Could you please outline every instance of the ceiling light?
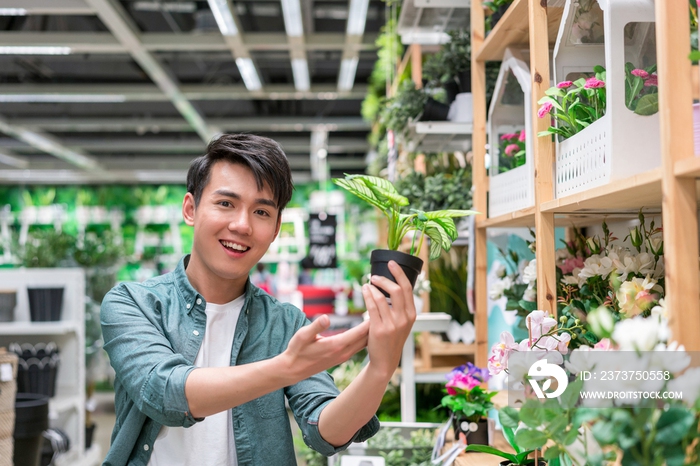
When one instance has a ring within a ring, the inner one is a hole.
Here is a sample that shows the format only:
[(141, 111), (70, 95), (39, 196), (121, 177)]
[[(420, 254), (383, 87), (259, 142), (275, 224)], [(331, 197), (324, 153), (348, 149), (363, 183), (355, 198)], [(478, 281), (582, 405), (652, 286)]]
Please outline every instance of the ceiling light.
[(351, 0), (346, 32), (350, 35), (362, 35), (364, 32), (367, 15), (369, 0)]
[(358, 63), (358, 59), (356, 56), (355, 58), (345, 59), (342, 60), (339, 75), (338, 82), (338, 86), (339, 90), (346, 91), (351, 90), (354, 84), (355, 76)]
[(222, 35), (227, 36), (234, 36), (238, 34), (238, 29), (236, 25), (227, 0), (208, 0), (208, 3), (217, 23)]
[(136, 11), (165, 11), (175, 13), (192, 13), (197, 10), (194, 2), (184, 2), (180, 3), (174, 2), (163, 3), (159, 1), (138, 1), (133, 4), (133, 9)]
[(262, 88), (262, 85), (256, 70), (253, 62), (251, 58), (237, 58), (236, 61), (237, 66), (247, 89), (250, 91), (259, 90)]
[(108, 94), (0, 94), (0, 102), (11, 103), (27, 102), (32, 103), (109, 103), (117, 103), (126, 101), (126, 95)]
[(71, 47), (42, 46), (0, 46), (0, 54), (13, 55), (67, 55), (71, 53)]
[(0, 16), (23, 16), (27, 15), (28, 11), (26, 9), (20, 8), (0, 8)]
[(294, 79), (295, 87), (298, 91), (308, 91), (310, 88), (310, 80), (309, 75), (308, 64), (306, 59), (292, 59), (291, 63), (292, 67), (293, 75)]
[(299, 0), (282, 0), (282, 7), (286, 31), (288, 36), (294, 37), (303, 36), (303, 28), (301, 10)]

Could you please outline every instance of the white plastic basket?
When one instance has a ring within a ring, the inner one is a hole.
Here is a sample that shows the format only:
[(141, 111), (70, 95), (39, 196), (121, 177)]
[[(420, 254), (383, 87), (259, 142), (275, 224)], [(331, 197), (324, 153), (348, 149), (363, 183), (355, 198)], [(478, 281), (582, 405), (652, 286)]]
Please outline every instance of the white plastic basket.
[[(576, 12), (581, 0), (567, 0), (564, 10), (554, 52), (555, 82), (568, 80), (572, 73), (592, 73), (594, 65), (603, 65), (606, 69), (607, 104), (605, 116), (569, 139), (557, 143), (555, 178), (555, 197), (559, 198), (580, 192), (653, 169), (660, 164), (659, 114), (644, 116), (636, 114), (625, 106), (625, 63), (630, 60), (638, 67), (643, 48), (638, 46), (641, 40), (652, 33), (648, 23), (654, 23), (654, 0), (597, 0), (604, 17), (603, 23), (604, 41), (592, 43), (576, 43), (575, 37), (580, 31), (572, 32)], [(630, 23), (642, 23), (642, 27), (635, 29), (635, 36), (625, 38), (625, 27)]]
[[(490, 147), (489, 151), (491, 158), (489, 186), (489, 217), (495, 217), (533, 206), (534, 202), (534, 170), (532, 142), (533, 135), (530, 72), (529, 67), (522, 55), (516, 50), (506, 49), (496, 84), (493, 98), (489, 110), (488, 132)], [(525, 140), (526, 160), (525, 164), (503, 173), (498, 173), (500, 137), (503, 133), (519, 131), (524, 129), (528, 138)], [(518, 105), (507, 104), (504, 99), (508, 77), (515, 77), (522, 93), (522, 104)]]

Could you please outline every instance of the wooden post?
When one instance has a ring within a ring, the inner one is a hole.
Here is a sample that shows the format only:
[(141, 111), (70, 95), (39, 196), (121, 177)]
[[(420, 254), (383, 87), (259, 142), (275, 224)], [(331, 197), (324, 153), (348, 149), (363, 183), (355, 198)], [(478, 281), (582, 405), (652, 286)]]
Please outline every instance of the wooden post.
[(475, 279), (474, 283), (475, 303), (475, 313), (474, 320), (476, 331), (476, 345), (475, 364), (480, 367), (486, 367), (488, 356), (488, 325), (487, 292), (487, 233), (486, 228), (478, 227), (479, 223), (487, 218), (487, 192), (488, 180), (485, 167), (486, 143), (486, 113), (485, 62), (476, 60), (476, 54), (484, 42), (484, 13), (481, 0), (472, 0), (471, 7), (471, 41), (472, 55), (471, 62), (473, 106), (473, 134), (472, 138), (473, 168), (472, 176), (474, 189), (473, 201), (474, 209), (480, 213), (476, 219), (477, 224), (475, 242)]
[(666, 304), (669, 310), (669, 316), (673, 339), (684, 345), (687, 351), (697, 351), (700, 347), (700, 312), (698, 276), (698, 244), (696, 180), (691, 178), (679, 178), (674, 175), (674, 162), (694, 156), (691, 74), (691, 63), (688, 57), (690, 50), (690, 41), (688, 23), (688, 7), (687, 2), (655, 1), (659, 94), (660, 127), (662, 163), (662, 208), (665, 261)]
[(553, 199), (553, 179), (554, 144), (549, 137), (538, 138), (536, 134), (547, 129), (550, 123), (548, 119), (541, 119), (537, 117), (538, 101), (550, 86), (550, 78), (548, 28), (546, 0), (530, 0), (528, 5), (529, 23), (530, 64), (532, 82), (533, 116), (533, 133), (526, 136), (533, 139), (535, 171), (535, 222), (537, 257), (537, 299), (538, 309), (546, 311), (556, 316), (556, 284), (554, 218), (553, 213), (542, 213), (540, 207), (542, 203)]

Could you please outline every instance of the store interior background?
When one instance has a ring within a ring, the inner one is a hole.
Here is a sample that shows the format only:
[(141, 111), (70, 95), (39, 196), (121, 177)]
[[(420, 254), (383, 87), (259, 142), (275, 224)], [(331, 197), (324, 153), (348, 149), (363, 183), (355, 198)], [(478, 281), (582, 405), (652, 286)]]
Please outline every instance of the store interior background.
[[(414, 8), (412, 0), (402, 7), (411, 11), (398, 18), (397, 7), (378, 0), (189, 1), (185, 0), (0, 0), (0, 236), (0, 267), (11, 269), (27, 264), (20, 255), (27, 235), (40, 237), (47, 231), (62, 231), (76, 240), (93, 260), (55, 259), (56, 247), (45, 248), (46, 267), (83, 267), (87, 278), (85, 314), (86, 418), (96, 422), (95, 441), (105, 455), (113, 423), (112, 372), (101, 344), (98, 316), (100, 298), (114, 281), (141, 281), (172, 269), (191, 244), (193, 230), (182, 223), (180, 211), (188, 162), (204, 152), (208, 139), (220, 132), (249, 132), (276, 139), (288, 155), (296, 187), (279, 239), (263, 260), (272, 275), (275, 292), (304, 305), (296, 288), (307, 252), (309, 214), (326, 212), (337, 216), (337, 268), (311, 270), (313, 286), (330, 291), (331, 312), (341, 317), (361, 318), (362, 306), (352, 296), (369, 269), (368, 252), (382, 240), (376, 212), (338, 189), (329, 180), (347, 173), (362, 173), (385, 156), (372, 150), (370, 122), (363, 118), (363, 101), (374, 92), (372, 80), (380, 48), (402, 58), (403, 45), (380, 40), (387, 20), (393, 19), (400, 32), (422, 38), (424, 52), (438, 51), (446, 30), (469, 25), (468, 8)], [(451, 252), (430, 264), (429, 309), (448, 313), (460, 326), (474, 321), (467, 305), (467, 237), (462, 235)], [(446, 413), (438, 408), (444, 383), (435, 382), (417, 385), (417, 421), (444, 422)], [(527, 248), (528, 232), (497, 233), (489, 247), (489, 262), (498, 259), (500, 248), (518, 249), (524, 259), (533, 257)], [(400, 420), (399, 388), (390, 388), (379, 413), (383, 421)], [(515, 324), (514, 316), (498, 311), (490, 316), (490, 340)], [(336, 373), (336, 378), (351, 378), (362, 357)], [(474, 353), (444, 358), (442, 366), (459, 365)], [(468, 169), (468, 153), (460, 153), (449, 165)]]

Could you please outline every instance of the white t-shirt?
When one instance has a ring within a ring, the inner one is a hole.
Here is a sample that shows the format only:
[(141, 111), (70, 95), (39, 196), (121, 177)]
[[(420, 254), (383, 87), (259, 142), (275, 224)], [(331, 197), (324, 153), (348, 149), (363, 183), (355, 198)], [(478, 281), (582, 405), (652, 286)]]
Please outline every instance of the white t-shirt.
[[(174, 465), (187, 466), (237, 466), (237, 461), (231, 409), (210, 416), (188, 428), (163, 426), (156, 439), (148, 466), (170, 466)], [(245, 294), (233, 301), (221, 305), (206, 303), (206, 329), (202, 343), (194, 363), (195, 367), (223, 367), (230, 366), (231, 353), (237, 321), (244, 302)]]

